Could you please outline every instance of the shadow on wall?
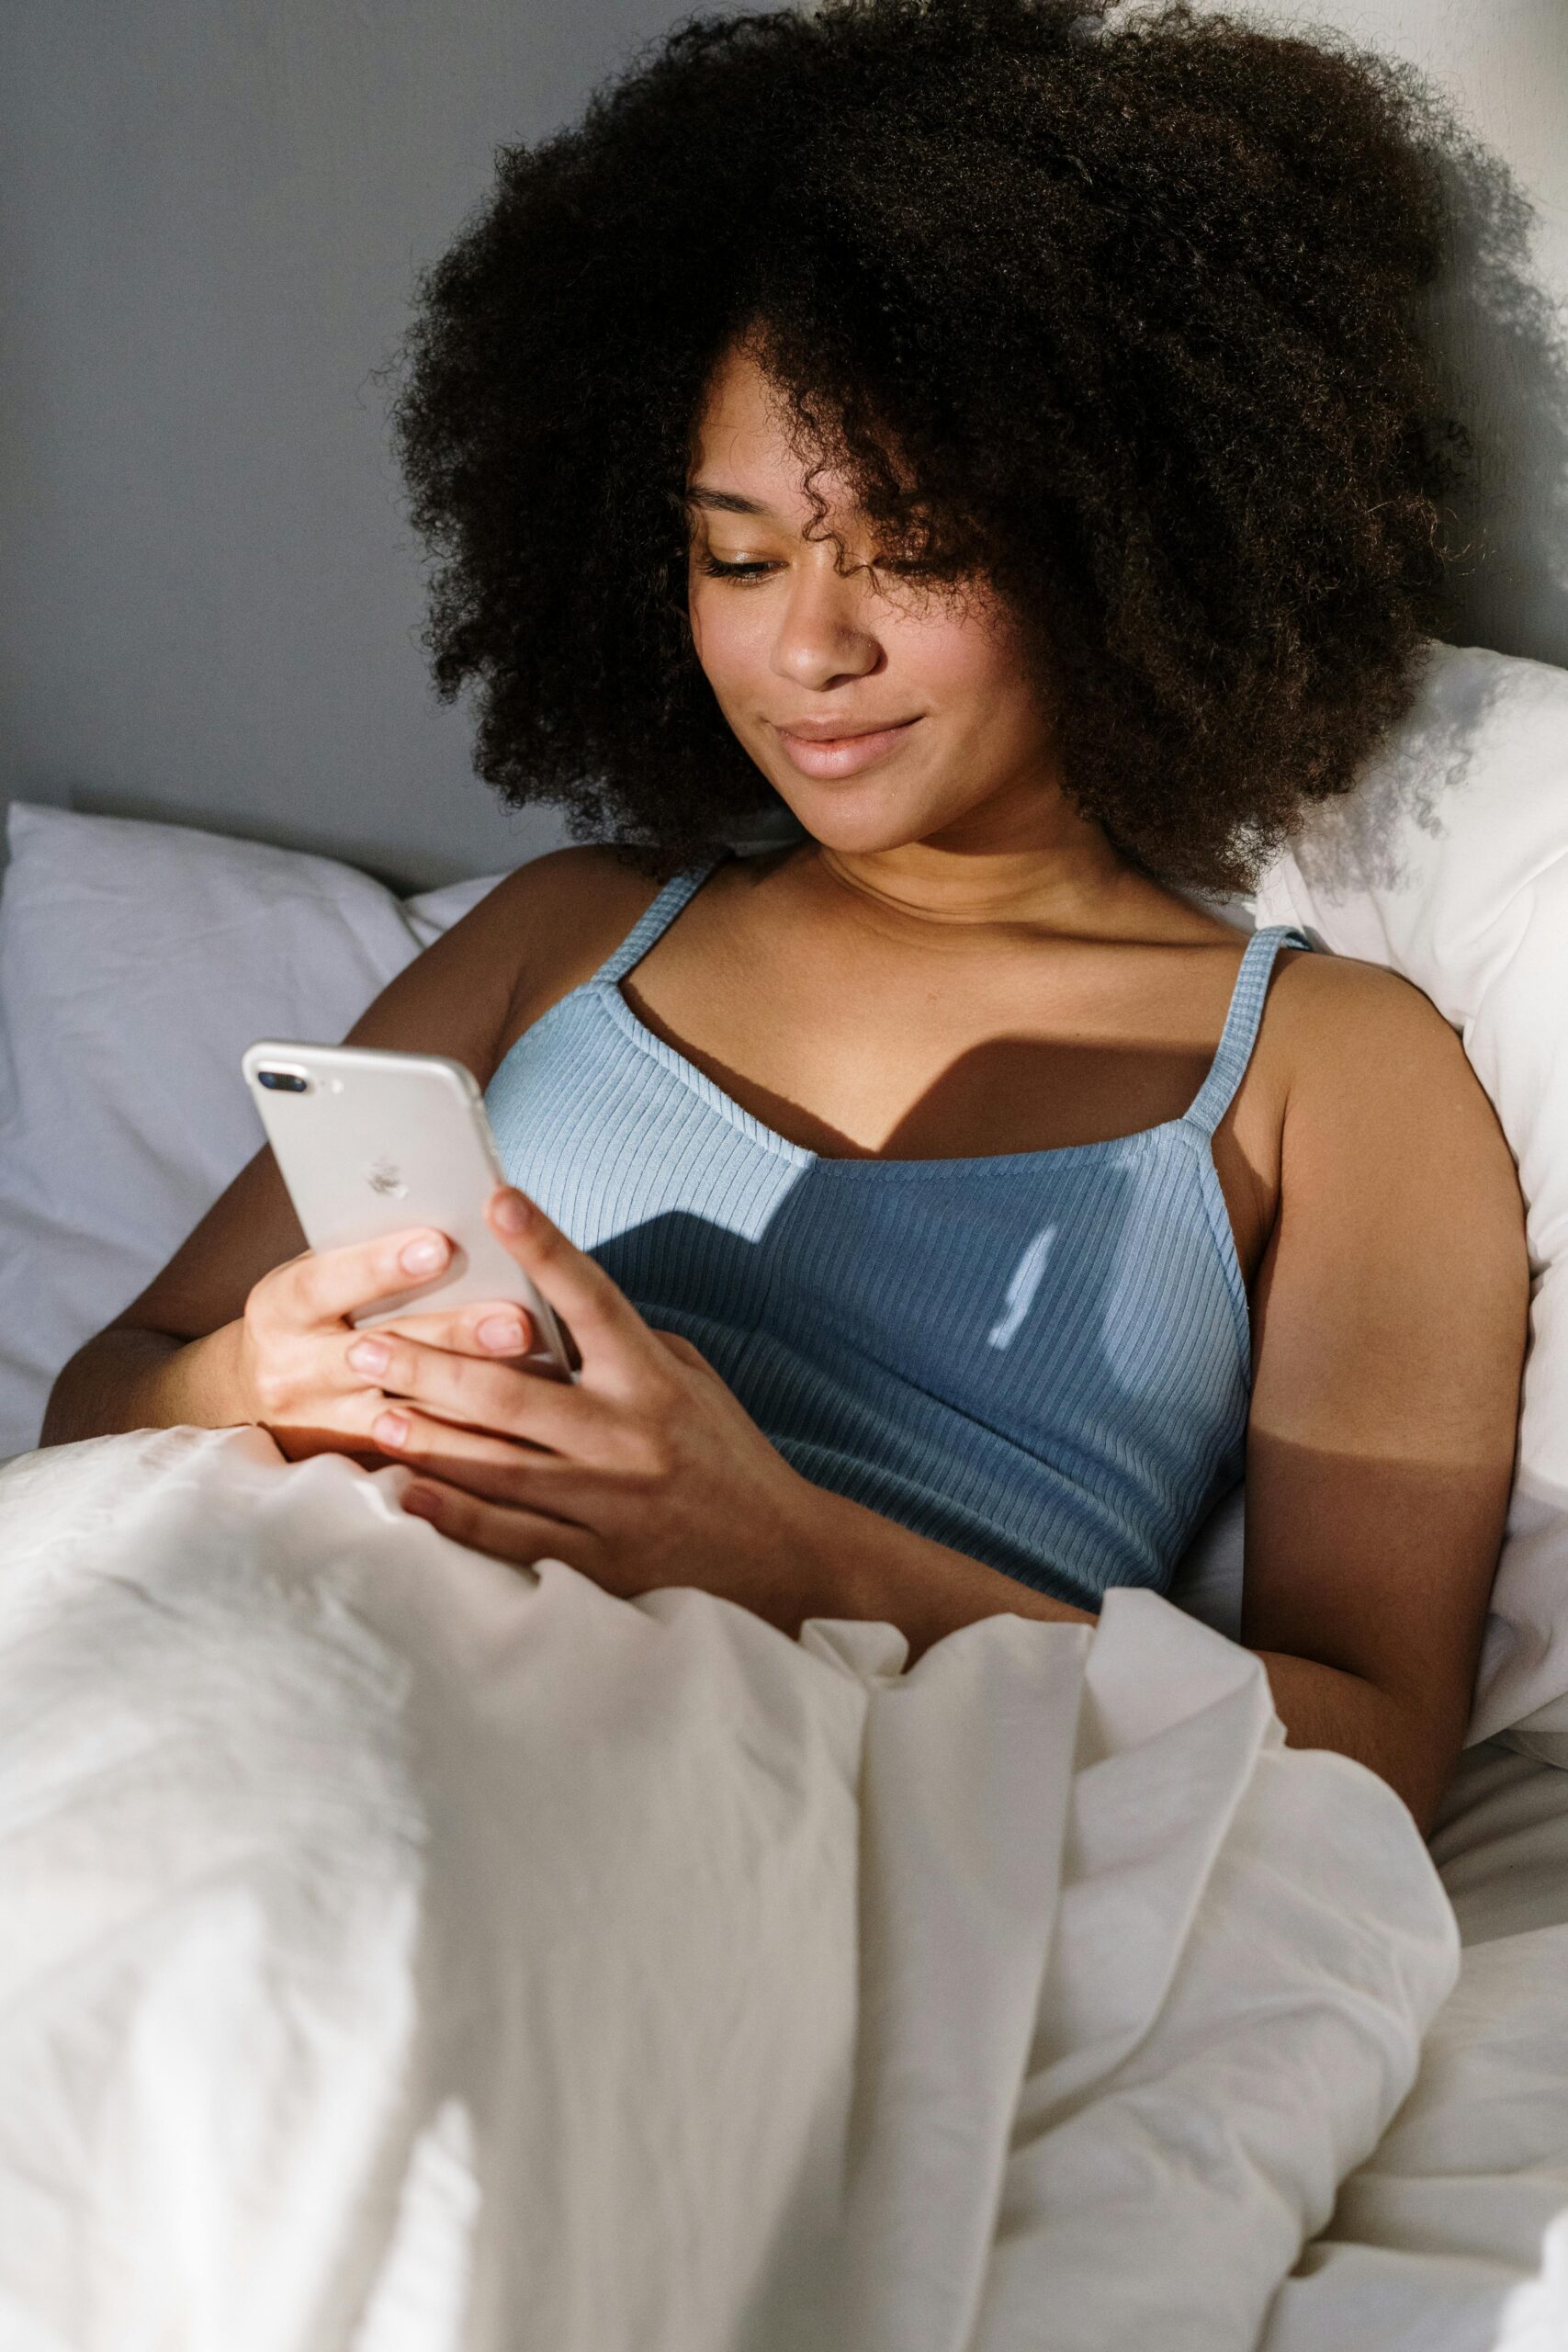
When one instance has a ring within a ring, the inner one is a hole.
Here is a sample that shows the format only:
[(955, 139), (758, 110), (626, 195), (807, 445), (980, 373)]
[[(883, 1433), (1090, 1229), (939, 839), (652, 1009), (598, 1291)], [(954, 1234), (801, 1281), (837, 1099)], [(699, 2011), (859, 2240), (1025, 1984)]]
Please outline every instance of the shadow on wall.
[(1461, 131), (1442, 170), (1450, 211), (1450, 261), (1442, 279), (1427, 299), (1425, 316), (1457, 413), (1467, 421), (1475, 441), (1472, 480), (1454, 501), (1451, 544), (1455, 556), (1440, 634), (1451, 643), (1481, 645), (1568, 667), (1568, 312), (1538, 282), (1530, 263), (1536, 209), (1500, 156)]

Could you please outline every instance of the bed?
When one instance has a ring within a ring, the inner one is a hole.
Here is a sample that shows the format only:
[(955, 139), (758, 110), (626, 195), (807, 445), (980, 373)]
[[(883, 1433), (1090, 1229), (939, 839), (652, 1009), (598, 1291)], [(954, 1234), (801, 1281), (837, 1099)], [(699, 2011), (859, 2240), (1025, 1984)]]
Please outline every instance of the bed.
[[(1404, 972), (1457, 1027), (1514, 1148), (1529, 1212), (1533, 1324), (1514, 1496), (1466, 1755), (1425, 1855), (1397, 1802), (1344, 1759), (1287, 1755), (1235, 1646), (1246, 1496), (1226, 1498), (1183, 1562), (1174, 1599), (1115, 1595), (1096, 1634), (996, 1620), (942, 1645), (908, 1675), (890, 1629), (814, 1624), (796, 1645), (703, 1595), (614, 1604), (567, 1569), (519, 1577), (398, 1518), (394, 1470), (282, 1463), (262, 1431), (144, 1433), (34, 1453), (51, 1371), (137, 1291), (259, 1140), (237, 1063), (253, 1036), (340, 1035), (385, 980), (489, 887), (490, 876), (405, 901), (335, 862), (179, 829), (14, 806), (0, 929), (0, 1869), (19, 1929), (0, 1951), (0, 2341), (20, 2352), (175, 2345), (243, 2352), (489, 2352), (490, 2346), (995, 2347), (1538, 2352), (1568, 2345), (1568, 673), (1472, 649), (1433, 645), (1418, 707), (1348, 800), (1321, 814), (1234, 920), (1301, 922), (1322, 945)], [(549, 1928), (576, 1988), (530, 1961), (528, 1888), (603, 1879), (611, 1857), (637, 1894), (638, 1950), (612, 1949), (568, 1904)]]

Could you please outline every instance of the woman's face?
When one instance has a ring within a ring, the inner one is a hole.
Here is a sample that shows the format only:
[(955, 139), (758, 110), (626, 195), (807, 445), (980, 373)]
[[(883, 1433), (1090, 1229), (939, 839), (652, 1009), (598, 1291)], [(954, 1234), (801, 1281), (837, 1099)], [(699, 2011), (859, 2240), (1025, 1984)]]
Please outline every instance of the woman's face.
[[(863, 854), (939, 837), (953, 847), (1030, 826), (1049, 807), (1059, 823), (1063, 809), (1047, 723), (1023, 669), (1011, 618), (993, 594), (968, 585), (962, 598), (918, 594), (919, 582), (868, 568), (877, 553), (836, 476), (820, 474), (814, 486), (830, 506), (821, 528), (842, 534), (847, 576), (836, 571), (833, 538), (802, 536), (815, 518), (764, 374), (739, 349), (716, 371), (700, 424), (687, 494), (692, 522), (687, 604), (696, 654), (733, 732), (808, 832), (831, 849)], [(739, 575), (715, 576), (708, 565), (745, 565)]]

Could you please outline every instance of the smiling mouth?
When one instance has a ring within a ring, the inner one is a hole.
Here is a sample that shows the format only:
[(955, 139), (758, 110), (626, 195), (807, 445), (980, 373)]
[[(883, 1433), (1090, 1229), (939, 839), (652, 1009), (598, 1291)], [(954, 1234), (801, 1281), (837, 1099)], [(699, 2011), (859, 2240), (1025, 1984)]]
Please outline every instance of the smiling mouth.
[(784, 727), (777, 730), (784, 755), (800, 775), (829, 782), (850, 777), (895, 754), (919, 718), (918, 714), (914, 718), (880, 727), (829, 735), (799, 733)]

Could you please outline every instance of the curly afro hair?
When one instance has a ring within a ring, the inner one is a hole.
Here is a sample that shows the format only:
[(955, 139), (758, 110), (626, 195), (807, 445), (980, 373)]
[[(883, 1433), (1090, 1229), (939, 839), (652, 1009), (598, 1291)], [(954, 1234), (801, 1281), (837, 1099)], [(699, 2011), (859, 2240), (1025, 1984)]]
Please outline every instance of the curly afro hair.
[(883, 545), (916, 550), (934, 582), (980, 576), (1010, 605), (1056, 729), (1066, 790), (1134, 865), (1176, 887), (1218, 894), (1249, 888), (1310, 802), (1341, 793), (1414, 696), (1447, 571), (1446, 505), (1474, 454), (1416, 321), (1449, 252), (1443, 160), (1465, 137), (1412, 70), (1328, 37), (1286, 37), (1183, 4), (1132, 15), (1090, 0), (825, 0), (815, 10), (684, 18), (592, 96), (579, 125), (498, 153), (498, 183), (449, 252), (422, 277), (393, 415), (415, 524), (435, 554), (426, 642), (441, 699), (477, 688), (476, 769), (509, 804), (559, 804), (574, 838), (612, 839), (647, 873), (667, 875), (782, 806), (730, 729), (697, 662), (687, 619), (684, 490), (705, 386), (726, 348), (759, 331), (802, 449), (840, 473)]

